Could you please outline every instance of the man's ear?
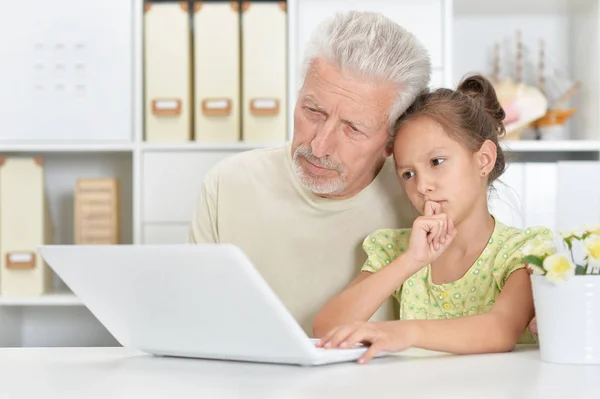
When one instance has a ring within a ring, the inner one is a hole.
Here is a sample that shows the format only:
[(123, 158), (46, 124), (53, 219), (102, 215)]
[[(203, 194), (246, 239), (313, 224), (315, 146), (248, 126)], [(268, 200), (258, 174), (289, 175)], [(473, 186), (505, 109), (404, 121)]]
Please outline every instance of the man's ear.
[(481, 176), (488, 176), (492, 171), (496, 163), (497, 155), (497, 148), (495, 144), (490, 140), (486, 140), (482, 145), (480, 149), (476, 154), (476, 161), (479, 167)]
[(393, 153), (394, 137), (390, 136), (387, 141), (384, 153), (385, 157), (386, 158), (390, 157)]
[(384, 153), (386, 159), (393, 155), (393, 147), (391, 145), (387, 145), (385, 150)]

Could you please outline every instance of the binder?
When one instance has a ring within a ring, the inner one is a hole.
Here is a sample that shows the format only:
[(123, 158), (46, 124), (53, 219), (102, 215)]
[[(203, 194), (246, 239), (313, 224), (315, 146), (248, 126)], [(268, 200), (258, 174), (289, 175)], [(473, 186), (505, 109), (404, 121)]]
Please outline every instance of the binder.
[(251, 142), (278, 142), (287, 140), (287, 101), (286, 88), (287, 84), (286, 11), (286, 2), (272, 2), (268, 3), (247, 1), (242, 3), (242, 21), (243, 119), (242, 136), (244, 141)]
[(74, 240), (75, 244), (84, 245), (112, 245), (120, 243), (120, 239), (119, 228), (120, 224), (119, 185), (118, 180), (114, 178), (88, 178), (77, 180), (75, 191), (75, 217)]
[(175, 3), (145, 3), (144, 16), (144, 42), (145, 134), (146, 141), (163, 142), (180, 142), (189, 141), (192, 135), (191, 100), (191, 36), (189, 18), (189, 9), (187, 1)]
[(239, 1), (213, 3), (207, 2), (195, 2), (194, 7), (194, 101), (195, 140), (201, 142), (234, 142), (240, 140), (240, 36)]
[(37, 252), (37, 246), (50, 243), (51, 228), (47, 202), (45, 196), (43, 162), (42, 157), (6, 158), (0, 158), (0, 294), (4, 296), (34, 296), (46, 293), (51, 289), (53, 273)]

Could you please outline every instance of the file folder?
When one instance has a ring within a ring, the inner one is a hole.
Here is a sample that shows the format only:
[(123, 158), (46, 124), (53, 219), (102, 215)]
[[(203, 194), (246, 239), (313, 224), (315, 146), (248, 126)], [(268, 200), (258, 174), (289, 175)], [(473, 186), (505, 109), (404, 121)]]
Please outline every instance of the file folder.
[(51, 289), (53, 273), (37, 253), (37, 246), (50, 243), (51, 229), (49, 213), (45, 195), (43, 161), (41, 157), (2, 157), (0, 161), (0, 295), (7, 296), (33, 296), (45, 294)]
[(144, 10), (144, 40), (145, 140), (155, 142), (182, 142), (191, 140), (192, 135), (191, 100), (191, 35), (189, 17), (189, 9), (187, 1), (175, 3), (146, 3)]
[(194, 60), (195, 130), (194, 135), (197, 142), (235, 142), (240, 140), (240, 36), (239, 1), (230, 2), (196, 2), (194, 9)]
[(281, 142), (287, 140), (287, 99), (286, 90), (287, 84), (286, 7), (285, 2), (242, 2), (242, 33), (243, 101), (243, 119), (242, 136), (244, 141), (251, 142)]

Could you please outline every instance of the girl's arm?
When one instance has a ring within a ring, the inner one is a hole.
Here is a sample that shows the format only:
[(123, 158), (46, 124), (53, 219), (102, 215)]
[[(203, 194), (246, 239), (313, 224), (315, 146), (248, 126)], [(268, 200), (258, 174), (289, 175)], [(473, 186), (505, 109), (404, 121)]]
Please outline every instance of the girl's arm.
[(417, 330), (415, 346), (420, 348), (461, 354), (495, 352), (503, 352), (512, 350), (534, 316), (534, 308), (529, 275), (526, 270), (522, 269), (512, 273), (489, 313), (451, 319), (439, 320), (419, 320), (413, 321), (413, 327)]
[(441, 208), (439, 204), (429, 201), (425, 205), (425, 215), (417, 218), (413, 223), (408, 250), (394, 260), (388, 265), (375, 273), (363, 272), (340, 294), (329, 301), (318, 313), (313, 324), (313, 334), (318, 338), (322, 336), (336, 326), (353, 322), (369, 320), (381, 305), (411, 276), (419, 270), (439, 257), (455, 238), (456, 234), (453, 223), (445, 214), (441, 213)]
[(319, 345), (327, 348), (340, 347), (345, 348), (364, 342), (371, 344), (369, 349), (360, 360), (361, 363), (369, 360), (381, 351), (400, 351), (413, 347), (458, 354), (505, 352), (513, 349), (534, 315), (534, 307), (529, 276), (525, 268), (512, 273), (489, 313), (441, 320), (416, 320), (373, 323), (355, 323), (335, 328), (322, 339)]
[(375, 273), (362, 271), (358, 277), (353, 280), (343, 292), (333, 298), (320, 310), (315, 319), (313, 327), (314, 336), (319, 338), (329, 331), (334, 327), (356, 321), (367, 321), (390, 296), (414, 273), (415, 267), (411, 265), (408, 256), (401, 255), (383, 269)]

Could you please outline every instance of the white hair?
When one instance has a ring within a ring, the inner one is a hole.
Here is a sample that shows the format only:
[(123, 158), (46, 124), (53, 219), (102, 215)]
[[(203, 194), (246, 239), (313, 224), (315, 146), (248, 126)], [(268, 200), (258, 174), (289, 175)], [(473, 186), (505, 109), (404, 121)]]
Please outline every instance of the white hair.
[(332, 63), (341, 69), (357, 76), (378, 82), (392, 84), (397, 88), (397, 95), (388, 115), (390, 133), (396, 121), (412, 103), (418, 95), (427, 88), (430, 79), (431, 69), (429, 54), (423, 45), (407, 30), (381, 14), (372, 12), (349, 11), (344, 13), (339, 13), (321, 23), (312, 35), (305, 52), (303, 79), (315, 59), (323, 59)]

